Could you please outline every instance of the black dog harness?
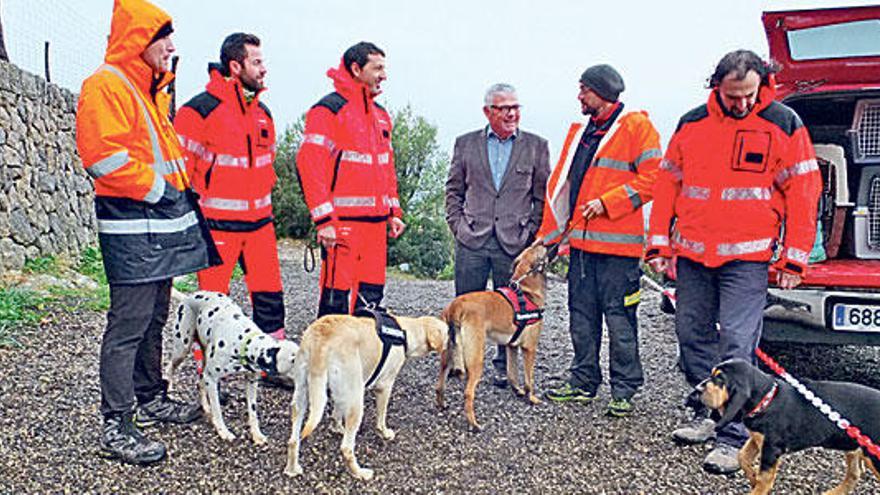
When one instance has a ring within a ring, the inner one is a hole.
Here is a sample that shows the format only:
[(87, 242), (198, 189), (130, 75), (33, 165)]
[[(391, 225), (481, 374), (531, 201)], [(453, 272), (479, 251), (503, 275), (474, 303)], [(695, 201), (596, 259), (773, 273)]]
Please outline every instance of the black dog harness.
[(500, 293), (511, 306), (514, 313), (513, 320), (516, 330), (506, 345), (513, 345), (520, 336), (526, 326), (542, 321), (543, 309), (538, 307), (529, 299), (528, 299), (517, 285), (515, 288), (503, 287), (496, 289), (496, 292)]
[(376, 323), (376, 331), (378, 336), (382, 342), (382, 353), (378, 364), (365, 385), (365, 388), (369, 388), (377, 378), (383, 368), (392, 347), (393, 346), (402, 346), (405, 353), (407, 349), (406, 333), (399, 325), (395, 318), (387, 313), (385, 308), (378, 307), (376, 308), (360, 308), (355, 312), (355, 316), (365, 317), (369, 317), (374, 319)]

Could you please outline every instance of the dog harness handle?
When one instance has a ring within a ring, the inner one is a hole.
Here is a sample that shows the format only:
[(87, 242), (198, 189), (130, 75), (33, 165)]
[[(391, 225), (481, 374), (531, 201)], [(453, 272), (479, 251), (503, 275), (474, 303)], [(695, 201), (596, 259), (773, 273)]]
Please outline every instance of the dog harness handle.
[(506, 345), (513, 345), (521, 335), (527, 325), (536, 323), (542, 319), (543, 309), (538, 307), (528, 299), (518, 286), (512, 287), (502, 287), (494, 290), (502, 295), (511, 307), (514, 313), (513, 320), (516, 329)]
[(402, 346), (405, 352), (408, 350), (406, 340), (406, 333), (400, 326), (394, 317), (387, 313), (385, 308), (378, 307), (372, 308), (364, 307), (359, 309), (355, 312), (355, 316), (367, 317), (373, 318), (376, 323), (376, 328), (377, 334), (382, 343), (382, 353), (379, 362), (371, 375), (365, 385), (365, 389), (370, 387), (378, 377), (383, 368), (392, 347), (395, 346)]

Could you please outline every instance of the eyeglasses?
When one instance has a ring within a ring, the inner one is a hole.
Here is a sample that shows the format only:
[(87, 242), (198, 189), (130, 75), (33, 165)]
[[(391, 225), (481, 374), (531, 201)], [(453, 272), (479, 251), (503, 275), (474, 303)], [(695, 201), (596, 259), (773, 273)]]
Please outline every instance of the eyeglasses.
[(497, 111), (503, 115), (506, 115), (512, 112), (519, 112), (521, 109), (521, 105), (517, 104), (513, 105), (490, 105), (490, 108)]

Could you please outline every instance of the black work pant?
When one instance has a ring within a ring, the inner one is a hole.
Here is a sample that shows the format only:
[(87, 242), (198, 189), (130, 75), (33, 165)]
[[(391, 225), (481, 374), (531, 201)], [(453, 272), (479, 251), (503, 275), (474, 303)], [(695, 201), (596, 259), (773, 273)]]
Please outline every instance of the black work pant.
[(612, 397), (618, 399), (630, 399), (644, 382), (638, 343), (637, 310), (640, 297), (640, 280), (641, 272), (638, 258), (593, 253), (572, 249), (568, 276), (569, 292), (570, 330), (574, 351), (574, 356), (571, 365), (569, 383), (590, 392), (595, 392), (603, 380), (599, 363), (603, 326), (603, 316), (609, 332), (609, 372)]
[(106, 416), (133, 410), (136, 401), (140, 403), (147, 402), (158, 394), (167, 390), (167, 382), (163, 379), (161, 366), (162, 352), (162, 332), (168, 316), (171, 286), (171, 279), (161, 281), (130, 285), (111, 284), (110, 289), (111, 306), (107, 316), (107, 325), (103, 337), (100, 360), (101, 412)]
[[(511, 274), (511, 266), (515, 256), (509, 255), (501, 246), (493, 234), (480, 249), (472, 249), (465, 246), (460, 242), (456, 242), (455, 257), (455, 284), (456, 296), (470, 292), (487, 290), (487, 283), (491, 272), (493, 289), (509, 285)], [(492, 361), (493, 366), (499, 374), (506, 376), (506, 347), (498, 344), (496, 354)]]
[[(755, 364), (755, 353), (762, 331), (763, 313), (766, 303), (768, 279), (768, 264), (764, 262), (733, 261), (716, 268), (710, 268), (680, 256), (677, 261), (676, 306), (676, 331), (679, 341), (681, 366), (690, 385), (694, 386), (709, 376), (714, 366), (727, 359), (740, 358)], [(748, 436), (743, 424), (737, 422), (728, 424), (717, 433), (717, 441), (737, 447), (743, 445)], [(686, 404), (697, 412), (705, 412), (705, 407), (694, 390), (686, 400)]]

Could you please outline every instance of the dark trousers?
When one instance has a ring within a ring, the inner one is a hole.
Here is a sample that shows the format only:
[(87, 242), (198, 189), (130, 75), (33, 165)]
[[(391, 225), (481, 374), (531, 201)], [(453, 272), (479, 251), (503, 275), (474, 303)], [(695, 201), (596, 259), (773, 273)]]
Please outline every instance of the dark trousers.
[(612, 396), (618, 399), (630, 399), (644, 382), (642, 367), (639, 354), (637, 318), (641, 272), (638, 258), (592, 253), (572, 249), (568, 276), (569, 290), (570, 332), (574, 350), (574, 357), (571, 364), (569, 382), (573, 385), (595, 393), (602, 381), (602, 375), (599, 363), (603, 326), (603, 316), (609, 332), (609, 371)]
[[(456, 296), (470, 292), (487, 290), (487, 283), (491, 272), (493, 289), (509, 285), (510, 280), (512, 263), (515, 257), (506, 253), (493, 234), (480, 249), (471, 249), (456, 241), (455, 258), (455, 284)], [(506, 347), (498, 344), (496, 354), (492, 361), (493, 366), (498, 373), (506, 376)]]
[[(722, 361), (733, 358), (741, 358), (755, 364), (755, 350), (761, 335), (768, 282), (768, 264), (764, 262), (733, 261), (716, 268), (711, 268), (679, 256), (677, 263), (677, 286), (676, 331), (679, 342), (681, 366), (688, 384), (694, 386), (709, 376), (713, 367)], [(718, 432), (717, 441), (739, 447), (744, 443), (748, 435), (742, 423), (731, 423)], [(693, 391), (685, 403), (699, 413), (706, 411), (697, 393)], [(720, 324), (720, 332), (715, 323)]]
[(110, 285), (111, 306), (107, 318), (107, 325), (103, 338), (100, 357), (101, 411), (105, 416), (133, 410), (136, 401), (142, 403), (147, 402), (158, 394), (167, 390), (167, 382), (163, 379), (161, 366), (162, 350), (162, 332), (168, 316), (171, 286), (171, 279), (161, 281), (131, 285)]

